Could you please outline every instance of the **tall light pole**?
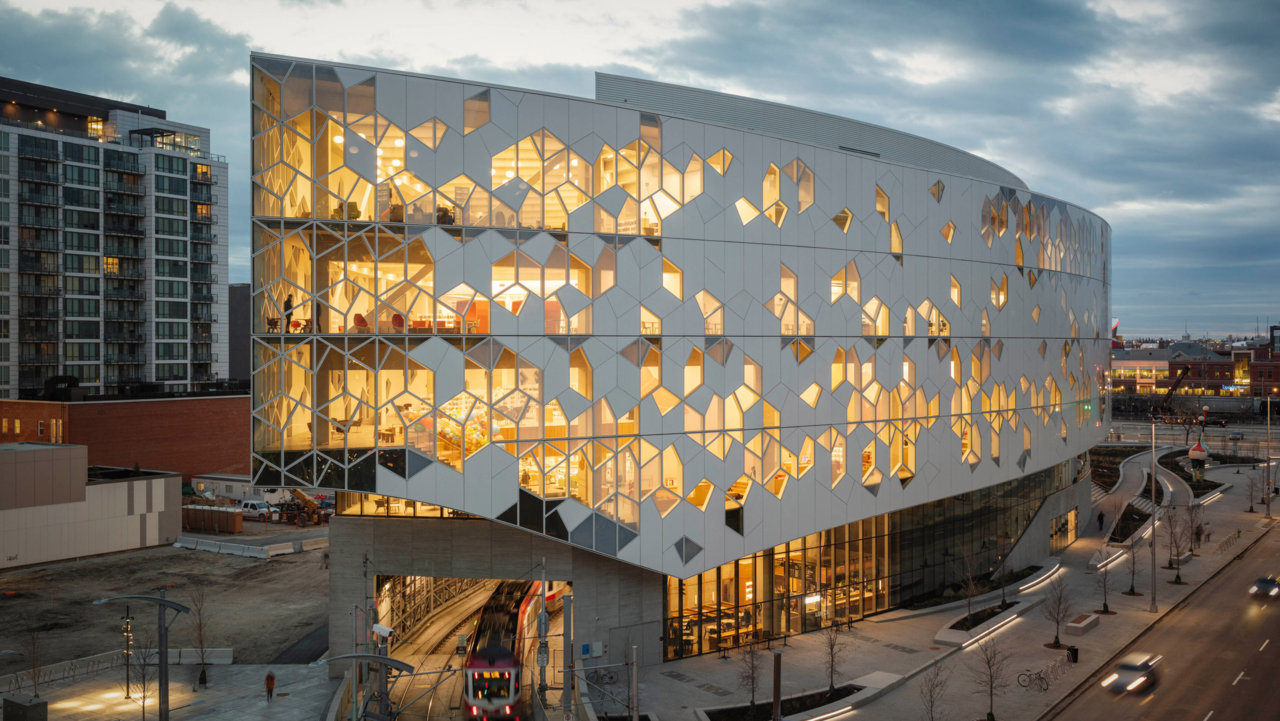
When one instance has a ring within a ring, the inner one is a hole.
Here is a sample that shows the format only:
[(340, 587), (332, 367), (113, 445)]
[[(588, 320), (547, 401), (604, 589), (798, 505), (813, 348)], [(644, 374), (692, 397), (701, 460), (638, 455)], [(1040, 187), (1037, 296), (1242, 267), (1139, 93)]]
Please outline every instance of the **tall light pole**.
[[(1271, 452), (1271, 400), (1272, 394), (1267, 394), (1267, 433), (1265, 458), (1266, 466), (1265, 498), (1266, 508), (1266, 517), (1271, 520), (1271, 495), (1272, 497), (1270, 468), (1272, 459)], [(1276, 391), (1273, 387), (1272, 392)]]
[(166, 620), (166, 609), (177, 611), (172, 620), (176, 620), (178, 614), (191, 611), (187, 606), (163, 598), (164, 590), (160, 589), (160, 596), (128, 595), (100, 599), (93, 601), (94, 606), (117, 600), (138, 600), (151, 602), (157, 604), (158, 614), (158, 684), (159, 688), (158, 715), (159, 721), (169, 721), (168, 655), (168, 627), (171, 622)]
[(1151, 595), (1150, 612), (1154, 613), (1158, 612), (1156, 596), (1157, 584), (1157, 557), (1155, 532), (1156, 534), (1156, 515), (1157, 511), (1155, 489), (1156, 463), (1155, 420), (1153, 416), (1151, 420), (1152, 426), (1151, 463), (1150, 478), (1150, 493), (1152, 506), (1151, 519)]

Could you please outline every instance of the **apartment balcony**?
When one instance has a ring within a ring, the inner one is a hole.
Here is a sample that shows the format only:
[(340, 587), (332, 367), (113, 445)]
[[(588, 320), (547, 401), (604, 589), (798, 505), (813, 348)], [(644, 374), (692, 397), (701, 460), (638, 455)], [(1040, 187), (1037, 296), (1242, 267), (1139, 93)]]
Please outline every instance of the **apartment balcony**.
[(146, 250), (139, 244), (111, 243), (104, 244), (104, 255), (112, 257), (118, 257), (142, 259), (146, 259)]
[(50, 275), (62, 275), (62, 270), (56, 260), (52, 261), (28, 258), (20, 258), (19, 263), (19, 272), (28, 273)]
[(121, 268), (114, 270), (103, 270), (103, 278), (140, 279), (146, 279), (146, 273), (144, 268), (139, 267), (135, 268)]
[(62, 250), (62, 244), (56, 236), (52, 237), (25, 237), (20, 234), (19, 241), (19, 248), (23, 250), (49, 251), (56, 252)]
[(194, 344), (208, 344), (218, 342), (218, 334), (207, 332), (193, 332), (190, 337), (190, 342)]
[(204, 263), (218, 263), (218, 256), (210, 251), (208, 247), (204, 246), (193, 246), (190, 260), (193, 262)]
[(35, 192), (25, 191), (20, 193), (18, 199), (20, 204), (60, 207), (63, 203), (61, 194), (50, 192)]
[(196, 242), (211, 243), (216, 242), (217, 237), (209, 226), (198, 225), (193, 223), (190, 227), (190, 240)]
[(63, 295), (63, 289), (57, 286), (28, 284), (19, 286), (19, 296), (48, 297), (58, 297)]
[(214, 184), (218, 183), (218, 176), (210, 172), (200, 172), (192, 169), (190, 173), (190, 180), (195, 183)]
[(61, 332), (55, 327), (53, 328), (31, 328), (23, 329), (20, 334), (19, 340), (24, 343), (50, 343), (62, 341)]
[(216, 300), (214, 294), (210, 292), (192, 292), (190, 297), (192, 302), (199, 303), (212, 303)]
[(147, 193), (144, 185), (140, 183), (125, 183), (113, 181), (104, 181), (103, 185), (103, 189), (108, 192), (118, 193), (143, 196)]
[(54, 184), (61, 184), (61, 177), (56, 171), (52, 171), (36, 168), (20, 166), (18, 170), (18, 177), (22, 181), (36, 182)]
[(190, 281), (195, 282), (214, 283), (218, 281), (218, 277), (216, 273), (212, 273), (206, 266), (191, 266)]
[(19, 363), (24, 366), (33, 365), (57, 365), (60, 360), (59, 355), (55, 353), (19, 353)]
[(109, 385), (133, 385), (143, 383), (144, 379), (139, 376), (121, 375), (116, 375), (104, 374), (103, 379), (104, 384)]
[(103, 313), (104, 319), (110, 321), (139, 323), (146, 322), (147, 318), (145, 311), (139, 310), (109, 310)]
[(20, 226), (55, 229), (63, 227), (63, 219), (59, 216), (50, 216), (20, 213), (18, 221)]
[(143, 365), (148, 363), (145, 355), (137, 353), (128, 354), (124, 353), (106, 353), (104, 357), (105, 363), (119, 365)]
[(104, 298), (114, 300), (146, 301), (146, 296), (143, 290), (139, 288), (108, 288), (103, 291)]
[(124, 158), (105, 157), (103, 165), (104, 169), (125, 173), (140, 175), (144, 174), (144, 169), (138, 161), (136, 157)]
[(108, 235), (118, 235), (134, 237), (145, 237), (146, 233), (145, 229), (138, 226), (107, 223), (103, 228), (103, 232)]
[(135, 216), (146, 216), (145, 210), (142, 204), (136, 203), (116, 201), (109, 199), (104, 202), (104, 211), (108, 213)]
[(61, 318), (62, 314), (54, 300), (53, 305), (24, 305), (19, 308), (18, 316), (22, 319), (34, 319), (57, 320)]
[(108, 342), (137, 344), (147, 342), (146, 334), (130, 329), (108, 327), (104, 332), (104, 340)]
[(18, 143), (17, 155), (21, 158), (29, 158), (52, 161), (56, 162), (61, 160), (60, 154), (56, 148), (48, 148), (40, 147)]

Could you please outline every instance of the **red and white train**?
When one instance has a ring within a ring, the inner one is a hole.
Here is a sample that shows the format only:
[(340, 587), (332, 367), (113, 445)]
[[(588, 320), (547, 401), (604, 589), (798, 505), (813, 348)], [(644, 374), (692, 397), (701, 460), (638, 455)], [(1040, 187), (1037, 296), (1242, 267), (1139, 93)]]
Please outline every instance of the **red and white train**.
[[(522, 666), (526, 653), (537, 645), (536, 621), (542, 607), (541, 582), (525, 581), (502, 581), (483, 606), (464, 661), (464, 702), (471, 718), (486, 721), (493, 719), (512, 719), (519, 721), (522, 705), (521, 698)], [(550, 606), (568, 587), (564, 584), (549, 584), (547, 601)]]

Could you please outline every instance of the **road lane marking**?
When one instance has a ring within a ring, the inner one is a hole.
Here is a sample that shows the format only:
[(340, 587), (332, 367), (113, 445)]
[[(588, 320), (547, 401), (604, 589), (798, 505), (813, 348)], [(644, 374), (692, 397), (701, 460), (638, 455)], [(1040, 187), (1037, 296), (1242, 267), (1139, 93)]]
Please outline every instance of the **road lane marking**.
[(1233, 680), (1232, 686), (1235, 686), (1243, 676), (1245, 671), (1241, 671), (1234, 681)]
[(1209, 721), (1209, 720), (1212, 716), (1214, 712), (1212, 709), (1204, 718), (1203, 721)]
[(1264, 649), (1265, 649), (1269, 642), (1269, 639), (1265, 640), (1264, 640), (1263, 644), (1260, 646), (1259, 651), (1260, 652)]

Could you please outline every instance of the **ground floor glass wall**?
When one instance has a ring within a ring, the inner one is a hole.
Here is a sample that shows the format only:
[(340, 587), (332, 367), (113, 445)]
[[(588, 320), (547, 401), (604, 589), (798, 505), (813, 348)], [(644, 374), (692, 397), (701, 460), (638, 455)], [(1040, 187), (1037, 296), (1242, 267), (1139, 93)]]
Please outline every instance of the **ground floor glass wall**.
[(837, 527), (791, 541), (686, 579), (667, 577), (664, 602), (666, 659), (712, 652), (760, 640), (808, 632), (836, 624), (848, 624), (867, 615), (912, 603), (960, 581), (969, 573), (984, 577), (994, 572), (1035, 515), (1045, 498), (1078, 480), (1082, 459), (1075, 459), (1010, 482)]

